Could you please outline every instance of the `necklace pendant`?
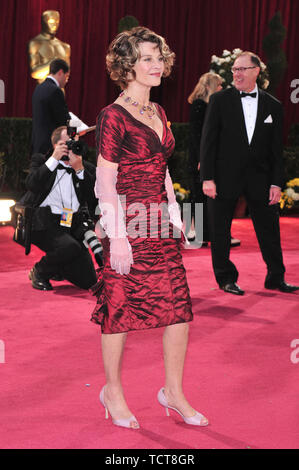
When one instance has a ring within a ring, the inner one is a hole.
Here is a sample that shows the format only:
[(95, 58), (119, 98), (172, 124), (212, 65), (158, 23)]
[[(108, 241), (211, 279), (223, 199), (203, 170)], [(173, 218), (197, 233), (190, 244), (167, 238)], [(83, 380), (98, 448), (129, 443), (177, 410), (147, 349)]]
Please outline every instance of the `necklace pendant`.
[(133, 107), (139, 108), (139, 112), (142, 116), (145, 115), (148, 119), (152, 119), (156, 113), (154, 107), (149, 105), (140, 105), (139, 102), (126, 95), (127, 94), (123, 91), (122, 91), (119, 96), (124, 98), (125, 103), (131, 104)]

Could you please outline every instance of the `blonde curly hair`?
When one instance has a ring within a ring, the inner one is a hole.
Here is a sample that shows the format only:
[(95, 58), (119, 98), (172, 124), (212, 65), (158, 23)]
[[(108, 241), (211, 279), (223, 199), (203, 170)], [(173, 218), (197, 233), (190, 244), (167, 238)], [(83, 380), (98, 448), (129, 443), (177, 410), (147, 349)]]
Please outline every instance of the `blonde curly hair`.
[(145, 42), (150, 42), (156, 44), (159, 49), (164, 61), (165, 68), (164, 69), (163, 77), (166, 77), (170, 75), (174, 62), (175, 56), (174, 52), (171, 51), (164, 38), (147, 28), (138, 26), (128, 31), (120, 32), (109, 46), (106, 58), (106, 66), (111, 79), (122, 89), (126, 89), (130, 80), (128, 76), (130, 72), (135, 79), (135, 72), (133, 68), (137, 61), (140, 57), (139, 44)]

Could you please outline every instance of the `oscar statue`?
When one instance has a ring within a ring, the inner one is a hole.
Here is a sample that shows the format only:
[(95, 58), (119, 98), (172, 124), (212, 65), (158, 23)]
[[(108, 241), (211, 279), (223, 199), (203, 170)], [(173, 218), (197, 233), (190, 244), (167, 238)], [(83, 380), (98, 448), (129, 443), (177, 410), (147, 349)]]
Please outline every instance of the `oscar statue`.
[(61, 41), (55, 37), (60, 23), (60, 15), (58, 11), (50, 10), (42, 12), (41, 24), (42, 28), (42, 32), (29, 41), (28, 46), (29, 64), (32, 78), (36, 79), (40, 84), (49, 75), (49, 66), (52, 60), (58, 58), (65, 60), (70, 66), (70, 61), (71, 49), (70, 45)]

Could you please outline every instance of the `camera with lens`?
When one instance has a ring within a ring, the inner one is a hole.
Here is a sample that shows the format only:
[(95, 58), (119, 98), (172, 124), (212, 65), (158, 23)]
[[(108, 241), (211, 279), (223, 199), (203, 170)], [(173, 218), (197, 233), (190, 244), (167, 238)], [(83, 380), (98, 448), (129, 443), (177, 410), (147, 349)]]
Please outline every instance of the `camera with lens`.
[(89, 212), (85, 207), (81, 213), (82, 220), (76, 232), (76, 238), (82, 240), (86, 248), (90, 248), (99, 267), (103, 266), (103, 258), (102, 254), (103, 250), (102, 246), (94, 230), (95, 224), (91, 217), (90, 218)]
[(71, 150), (74, 154), (78, 155), (82, 155), (84, 148), (84, 147), (83, 143), (79, 140), (78, 141), (72, 140), (68, 140), (66, 143), (68, 150)]
[[(85, 152), (86, 148), (86, 144), (83, 141), (79, 140), (75, 140), (75, 136), (77, 135), (77, 128), (69, 125), (67, 125), (67, 133), (70, 138), (66, 143), (68, 150), (68, 151), (72, 151), (74, 154), (82, 156)], [(65, 155), (60, 159), (63, 161), (69, 161), (69, 156)]]

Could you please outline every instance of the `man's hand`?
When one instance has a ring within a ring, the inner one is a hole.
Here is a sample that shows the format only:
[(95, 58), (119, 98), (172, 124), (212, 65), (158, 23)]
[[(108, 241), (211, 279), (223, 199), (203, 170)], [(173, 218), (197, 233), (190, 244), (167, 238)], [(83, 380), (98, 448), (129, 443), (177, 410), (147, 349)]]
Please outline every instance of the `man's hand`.
[(269, 198), (269, 205), (273, 205), (278, 203), (280, 201), (281, 195), (281, 188), (276, 186), (272, 186), (270, 187)]
[(60, 140), (55, 146), (54, 151), (52, 155), (55, 159), (59, 161), (64, 156), (68, 156), (69, 152), (66, 144), (65, 141)]
[(217, 195), (216, 189), (216, 185), (214, 181), (215, 180), (208, 180), (203, 182), (203, 190), (204, 194), (213, 199), (215, 199)]
[(82, 161), (82, 156), (81, 156), (74, 154), (70, 149), (69, 154), (69, 163), (70, 165), (76, 172), (80, 170), (83, 170), (84, 168)]

